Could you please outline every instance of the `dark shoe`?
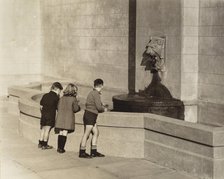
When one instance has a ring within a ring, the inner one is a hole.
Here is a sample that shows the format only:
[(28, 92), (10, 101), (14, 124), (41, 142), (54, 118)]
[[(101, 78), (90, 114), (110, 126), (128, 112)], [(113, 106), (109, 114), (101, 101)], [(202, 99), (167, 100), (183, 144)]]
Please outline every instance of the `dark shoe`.
[(57, 149), (57, 152), (60, 153), (65, 153), (65, 150), (63, 149)]
[(85, 153), (81, 153), (80, 155), (79, 153), (79, 158), (88, 158), (88, 159), (92, 158), (89, 154)]
[(91, 153), (91, 157), (104, 157), (106, 156), (98, 152), (94, 152), (96, 153)]
[(43, 144), (43, 143), (44, 142), (39, 140), (38, 148), (42, 148)]
[(53, 146), (47, 145), (43, 146), (42, 145), (42, 150), (51, 149), (53, 149)]

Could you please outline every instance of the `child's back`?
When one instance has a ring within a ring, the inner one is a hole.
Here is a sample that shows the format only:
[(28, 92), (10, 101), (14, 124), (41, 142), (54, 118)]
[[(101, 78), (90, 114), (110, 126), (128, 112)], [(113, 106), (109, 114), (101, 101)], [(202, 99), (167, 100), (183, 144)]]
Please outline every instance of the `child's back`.
[(54, 127), (55, 123), (55, 119), (57, 107), (59, 99), (59, 95), (62, 89), (63, 89), (62, 85), (58, 82), (54, 82), (51, 87), (51, 91), (48, 93), (44, 94), (40, 102), (41, 115), (40, 126), (41, 130), (40, 134), (40, 138), (38, 146), (38, 148), (46, 149), (50, 149), (54, 147), (48, 145), (49, 135), (50, 132), (53, 127)]
[(42, 98), (40, 102), (41, 107), (42, 105), (41, 116), (41, 125), (44, 126), (46, 125), (53, 126), (54, 124), (56, 113), (58, 103), (59, 99), (59, 97), (55, 92), (51, 91), (50, 92), (45, 94)]
[(79, 111), (80, 109), (79, 104), (78, 106), (78, 102), (76, 98), (77, 97), (69, 96), (64, 96), (60, 98), (58, 105), (58, 113), (55, 127), (57, 128), (68, 129), (68, 130), (74, 128), (75, 122), (75, 117), (74, 113)]

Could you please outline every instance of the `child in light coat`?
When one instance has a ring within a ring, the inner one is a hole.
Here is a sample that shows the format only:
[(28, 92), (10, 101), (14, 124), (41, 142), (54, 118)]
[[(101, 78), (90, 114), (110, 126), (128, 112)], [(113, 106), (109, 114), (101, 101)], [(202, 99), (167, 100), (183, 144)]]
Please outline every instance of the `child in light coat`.
[(58, 134), (58, 145), (57, 152), (60, 153), (64, 153), (65, 151), (64, 147), (65, 147), (66, 142), (67, 138), (67, 134), (70, 133), (74, 132), (75, 128), (75, 113), (79, 111), (80, 111), (80, 107), (76, 98), (78, 88), (75, 84), (69, 83), (71, 84), (68, 84), (63, 93), (63, 95), (60, 99), (58, 105), (58, 112), (56, 120), (55, 129), (55, 133)]

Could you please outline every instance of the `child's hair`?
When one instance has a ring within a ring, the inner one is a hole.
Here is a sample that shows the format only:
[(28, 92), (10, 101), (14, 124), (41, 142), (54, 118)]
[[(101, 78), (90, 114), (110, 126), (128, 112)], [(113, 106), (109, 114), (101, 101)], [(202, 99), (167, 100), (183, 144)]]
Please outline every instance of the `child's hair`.
[(76, 97), (78, 89), (78, 88), (75, 84), (71, 83), (69, 83), (63, 92), (64, 96), (72, 96)]
[(63, 88), (61, 84), (62, 83), (56, 82), (54, 82), (51, 87), (51, 90), (59, 89), (62, 90)]
[(104, 81), (103, 83), (103, 80), (98, 78), (99, 79), (94, 80), (94, 87), (96, 87), (100, 85), (103, 85)]

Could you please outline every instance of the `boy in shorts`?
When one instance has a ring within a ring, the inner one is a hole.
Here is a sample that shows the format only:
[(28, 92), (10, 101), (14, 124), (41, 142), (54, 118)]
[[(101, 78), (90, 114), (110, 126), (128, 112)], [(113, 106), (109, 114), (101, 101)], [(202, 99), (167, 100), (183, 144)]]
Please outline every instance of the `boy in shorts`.
[[(104, 106), (101, 101), (101, 91), (103, 87), (103, 80), (101, 79), (96, 79), (94, 82), (94, 87), (92, 91), (90, 92), (89, 93), (86, 100), (86, 107), (83, 118), (84, 126), (84, 133), (81, 141), (79, 155), (80, 158), (87, 158), (98, 157), (102, 157), (106, 156), (102, 154), (98, 152), (97, 151), (97, 142), (99, 135), (99, 130), (96, 122), (98, 114), (104, 112), (108, 110), (108, 106), (106, 105)], [(92, 133), (91, 151), (90, 156), (87, 152), (86, 154), (86, 143), (89, 137), (90, 133)]]
[(40, 102), (41, 108), (41, 117), (40, 124), (41, 128), (40, 137), (39, 141), (38, 148), (47, 149), (52, 149), (53, 147), (48, 145), (49, 134), (51, 129), (55, 126), (55, 119), (57, 107), (61, 90), (63, 89), (62, 85), (58, 82), (54, 82), (51, 87), (51, 89), (49, 93), (44, 94)]

